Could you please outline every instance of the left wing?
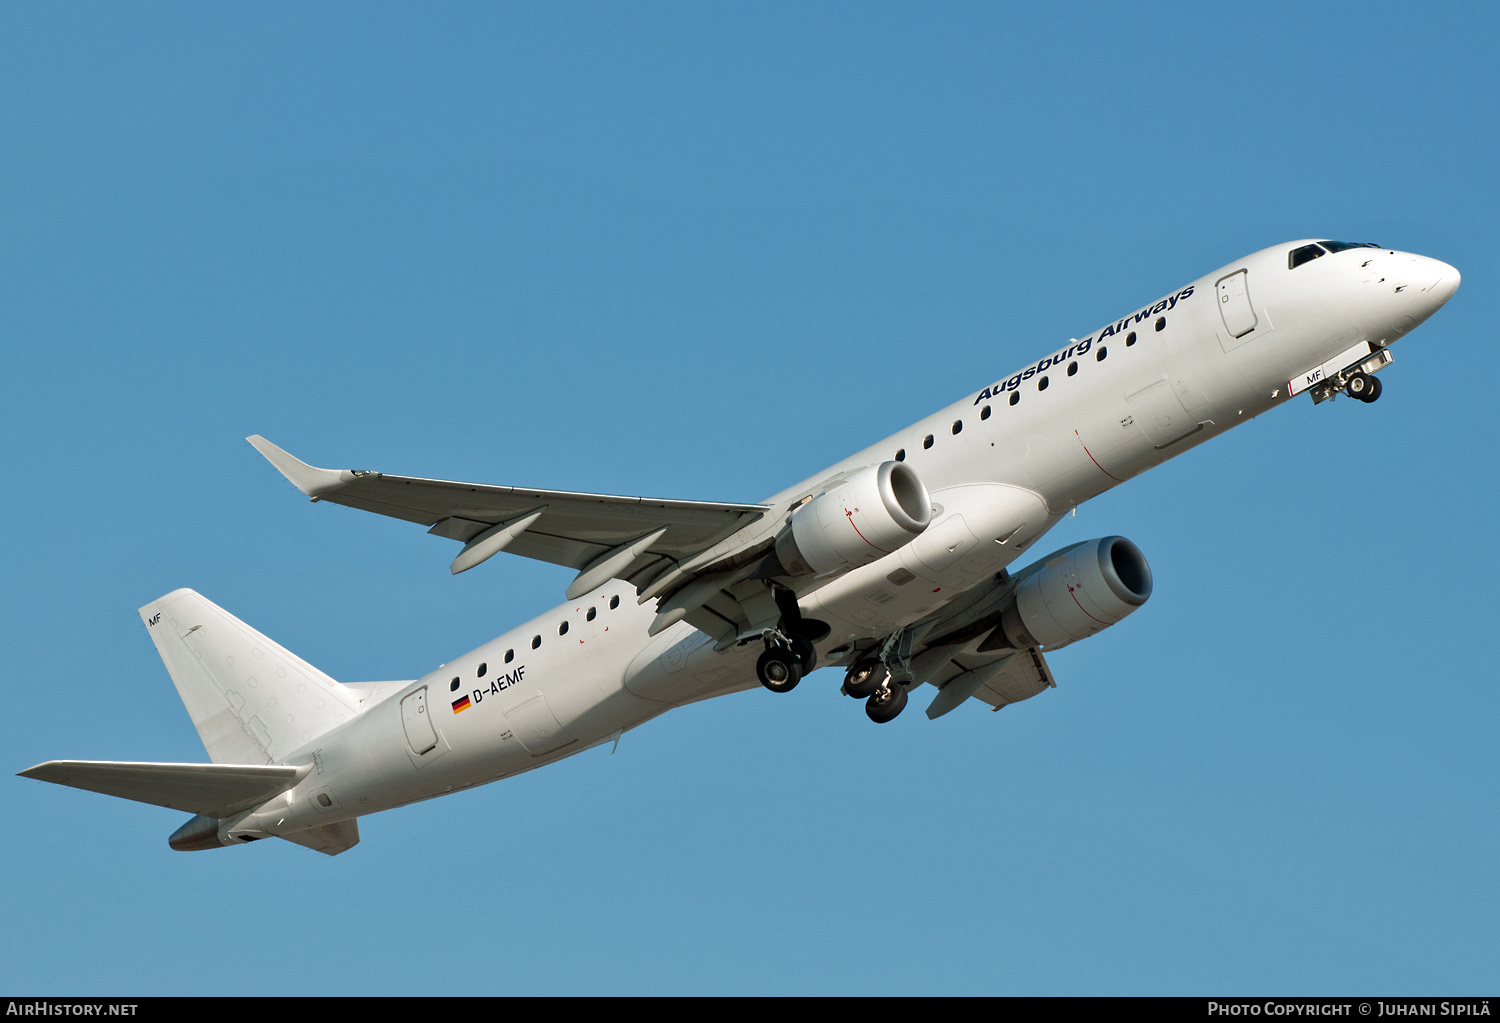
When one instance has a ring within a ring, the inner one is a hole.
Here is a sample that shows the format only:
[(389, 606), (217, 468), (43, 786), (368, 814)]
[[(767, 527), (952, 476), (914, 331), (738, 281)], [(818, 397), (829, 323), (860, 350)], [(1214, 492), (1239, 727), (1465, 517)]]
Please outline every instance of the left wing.
[(989, 704), (997, 711), (1011, 703), (1028, 699), (1056, 685), (1040, 650), (1030, 648), (1022, 651), (1007, 651), (1001, 656), (953, 652), (945, 656), (947, 662), (924, 679), (941, 689), (926, 712), (929, 718), (939, 717), (973, 697)]
[(694, 559), (709, 568), (749, 546), (765, 543), (755, 530), (744, 545), (724, 542), (762, 520), (770, 509), (765, 505), (720, 503), (542, 490), (399, 476), (364, 470), (334, 470), (310, 466), (256, 434), (246, 439), (311, 500), (335, 503), (429, 526), (429, 532), (466, 544), (450, 568), (456, 574), (478, 565), (501, 550), (578, 570), (579, 575), (568, 589), (569, 598), (586, 593), (613, 577), (623, 579), (643, 590), (654, 581), (670, 578), (674, 589), (695, 577)]
[(926, 621), (913, 625), (918, 637), (910, 668), (917, 681), (929, 682), (940, 691), (926, 711), (928, 718), (943, 716), (972, 697), (991, 705), (994, 710), (1032, 697), (1057, 686), (1041, 650), (1034, 647), (1014, 649), (1000, 625), (1001, 611), (1016, 582), (1006, 571), (987, 583), (971, 589)]

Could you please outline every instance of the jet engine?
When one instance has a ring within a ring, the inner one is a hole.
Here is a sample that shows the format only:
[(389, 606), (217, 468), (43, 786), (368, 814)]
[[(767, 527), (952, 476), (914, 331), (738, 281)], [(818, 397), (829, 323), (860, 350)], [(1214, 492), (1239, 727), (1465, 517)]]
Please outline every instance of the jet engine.
[(1146, 602), (1152, 591), (1152, 574), (1139, 548), (1123, 537), (1111, 536), (1068, 547), (1016, 574), (1019, 580), (1012, 603), (1001, 615), (1001, 630), (1017, 649), (1036, 646), (1050, 651), (1095, 634), (1125, 618)]
[(908, 544), (928, 527), (932, 510), (928, 490), (916, 472), (904, 462), (889, 461), (861, 469), (794, 510), (789, 524), (776, 539), (775, 555), (783, 574), (791, 576), (818, 575), (869, 564)]

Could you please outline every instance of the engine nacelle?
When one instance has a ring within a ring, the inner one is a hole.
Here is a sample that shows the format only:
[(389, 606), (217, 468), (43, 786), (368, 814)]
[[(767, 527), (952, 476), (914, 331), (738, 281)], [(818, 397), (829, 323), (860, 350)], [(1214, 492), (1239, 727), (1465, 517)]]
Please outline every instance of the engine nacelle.
[(775, 554), (787, 576), (815, 575), (867, 565), (911, 542), (927, 528), (931, 518), (931, 499), (919, 475), (906, 463), (889, 461), (859, 470), (839, 484), (796, 509), (787, 528), (776, 539)]
[(1001, 625), (1005, 635), (1017, 648), (1036, 646), (1050, 651), (1095, 634), (1125, 618), (1148, 600), (1153, 587), (1149, 566), (1138, 548), (1124, 537), (1110, 536), (1063, 549), (1040, 563), (1015, 574), (1020, 578), (1012, 605), (1002, 614)]

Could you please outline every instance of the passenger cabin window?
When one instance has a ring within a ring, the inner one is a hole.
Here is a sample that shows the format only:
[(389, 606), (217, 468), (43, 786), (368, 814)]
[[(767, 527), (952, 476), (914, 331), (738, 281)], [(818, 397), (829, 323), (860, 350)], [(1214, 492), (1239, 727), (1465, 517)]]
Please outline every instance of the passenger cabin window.
[(1133, 346), (1136, 342), (1137, 338), (1136, 332), (1132, 331), (1127, 336), (1125, 342), (1127, 347)]
[(959, 434), (963, 428), (963, 424), (961, 420), (954, 422), (952, 426), (952, 433), (955, 435)]
[(1020, 398), (1019, 392), (1018, 391), (1012, 392), (1008, 403), (1013, 406), (1019, 402)]
[(482, 662), (479, 666), (477, 672), (477, 677), (483, 678), (487, 671), (487, 663)]
[(558, 630), (559, 636), (564, 635), (568, 632), (569, 624), (567, 621), (563, 621), (560, 625)]
[(980, 417), (982, 421), (991, 417), (991, 407), (987, 405), (981, 409)]
[(1076, 375), (1078, 368), (1078, 363), (1075, 361), (1069, 363), (1067, 370), (1067, 375), (1071, 376)]
[(591, 621), (595, 619), (597, 613), (595, 608), (590, 607), (586, 614), (586, 620)]
[(904, 461), (905, 457), (905, 452), (904, 448), (898, 450), (895, 455), (895, 460), (899, 462)]
[(1164, 316), (1156, 320), (1155, 325), (1155, 330), (1158, 332), (1164, 331), (1166, 324), (1166, 320)]
[(1289, 255), (1289, 269), (1294, 269), (1301, 265), (1326, 254), (1323, 248), (1314, 244), (1300, 247), (1291, 251)]
[(1043, 376), (1039, 379), (1037, 387), (1039, 391), (1047, 389), (1049, 382), (1048, 377)]
[(1104, 361), (1107, 356), (1107, 348), (1102, 346), (1096, 351), (1096, 361)]
[(456, 691), (459, 687), (460, 683), (460, 679), (458, 677), (454, 677), (451, 681), (450, 686), (450, 691)]
[(533, 649), (539, 648), (541, 644), (541, 638), (539, 634), (533, 638), (531, 645)]
[(504, 657), (504, 662), (509, 663), (513, 661), (514, 657), (514, 649), (508, 649)]
[(929, 449), (933, 446), (934, 440), (933, 435), (928, 435), (924, 438), (923, 445), (924, 449)]
[(619, 598), (617, 595), (611, 597), (609, 605), (610, 609), (616, 609), (619, 604)]

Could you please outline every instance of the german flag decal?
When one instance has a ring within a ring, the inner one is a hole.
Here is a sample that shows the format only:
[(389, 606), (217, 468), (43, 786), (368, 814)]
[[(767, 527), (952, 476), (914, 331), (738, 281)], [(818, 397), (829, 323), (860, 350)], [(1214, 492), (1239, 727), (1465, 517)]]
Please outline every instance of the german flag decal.
[(453, 714), (456, 714), (467, 709), (472, 705), (470, 699), (467, 695), (452, 703)]

